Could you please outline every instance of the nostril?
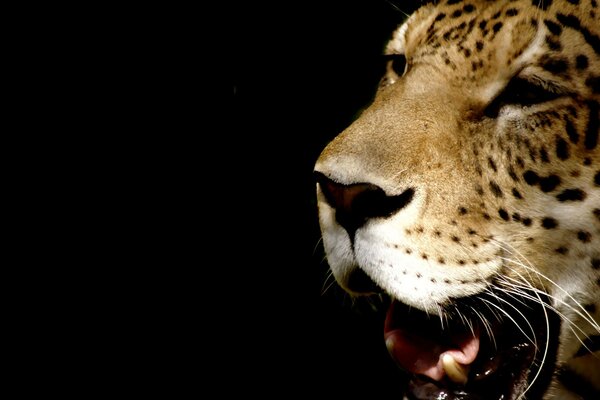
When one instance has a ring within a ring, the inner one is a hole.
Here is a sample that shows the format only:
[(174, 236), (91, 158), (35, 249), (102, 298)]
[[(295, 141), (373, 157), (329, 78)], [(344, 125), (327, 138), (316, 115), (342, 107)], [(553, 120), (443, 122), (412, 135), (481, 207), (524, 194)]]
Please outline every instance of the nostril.
[(338, 183), (332, 180), (320, 173), (316, 172), (316, 177), (325, 198), (330, 206), (336, 210), (336, 220), (353, 236), (354, 232), (363, 225), (369, 218), (382, 217), (388, 217), (408, 204), (412, 199), (414, 195), (414, 189), (410, 188), (399, 195), (392, 196), (388, 196), (383, 189), (376, 185), (368, 183), (359, 183), (347, 185)]
[(385, 193), (382, 189), (375, 185), (367, 183), (361, 183), (346, 185), (337, 183), (321, 174), (317, 173), (317, 180), (327, 201), (332, 207), (341, 212), (350, 213), (370, 214), (373, 210), (368, 210), (382, 201), (386, 197)]

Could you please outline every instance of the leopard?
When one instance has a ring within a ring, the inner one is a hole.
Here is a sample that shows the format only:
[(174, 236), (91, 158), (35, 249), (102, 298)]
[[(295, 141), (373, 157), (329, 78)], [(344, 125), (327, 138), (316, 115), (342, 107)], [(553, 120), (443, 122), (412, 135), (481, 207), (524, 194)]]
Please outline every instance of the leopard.
[(600, 399), (600, 6), (598, 0), (446, 0), (420, 2), (390, 34), (381, 51), (386, 68), (371, 101), (340, 133), (323, 146), (314, 163), (317, 215), (324, 258), (338, 288), (352, 298), (386, 298), (381, 342), (406, 380), (402, 387), (403, 399)]

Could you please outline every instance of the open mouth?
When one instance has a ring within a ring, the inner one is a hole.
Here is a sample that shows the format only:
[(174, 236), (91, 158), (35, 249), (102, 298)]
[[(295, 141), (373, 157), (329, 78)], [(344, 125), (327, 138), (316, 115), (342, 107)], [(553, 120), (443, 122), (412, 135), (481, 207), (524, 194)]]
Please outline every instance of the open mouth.
[(517, 399), (527, 391), (527, 399), (541, 398), (549, 383), (555, 363), (557, 344), (558, 317), (546, 308), (542, 301), (524, 300), (487, 294), (455, 301), (452, 306), (440, 311), (441, 316), (428, 314), (393, 301), (387, 312), (384, 331), (384, 336), (389, 352), (400, 368), (410, 375), (406, 396), (410, 399), (471, 400), (479, 399), (492, 400)]

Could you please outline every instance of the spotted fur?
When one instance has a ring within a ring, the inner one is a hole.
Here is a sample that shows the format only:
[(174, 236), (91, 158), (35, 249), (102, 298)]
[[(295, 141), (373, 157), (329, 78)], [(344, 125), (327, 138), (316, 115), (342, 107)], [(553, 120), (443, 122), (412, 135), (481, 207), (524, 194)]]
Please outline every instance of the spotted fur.
[[(576, 399), (600, 391), (600, 6), (598, 0), (445, 1), (420, 7), (393, 35), (386, 48), (386, 55), (406, 61), (404, 68), (390, 67), (371, 106), (324, 149), (317, 162), (319, 218), (328, 262), (338, 283), (352, 294), (367, 291), (351, 284), (358, 271), (365, 273), (376, 285), (396, 299), (431, 314), (459, 298), (479, 295), (501, 277), (506, 283), (517, 282), (549, 295), (551, 307), (562, 320), (551, 382), (544, 390), (543, 399)], [(374, 193), (358, 205), (358, 194)]]

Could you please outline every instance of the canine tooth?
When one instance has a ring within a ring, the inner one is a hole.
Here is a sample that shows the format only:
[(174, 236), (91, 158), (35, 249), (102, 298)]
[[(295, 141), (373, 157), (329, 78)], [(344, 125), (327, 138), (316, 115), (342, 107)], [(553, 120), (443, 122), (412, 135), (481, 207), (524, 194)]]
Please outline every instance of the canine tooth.
[(443, 368), (446, 373), (451, 380), (456, 383), (463, 385), (467, 383), (468, 367), (460, 364), (449, 354), (444, 354), (442, 358), (442, 362)]

